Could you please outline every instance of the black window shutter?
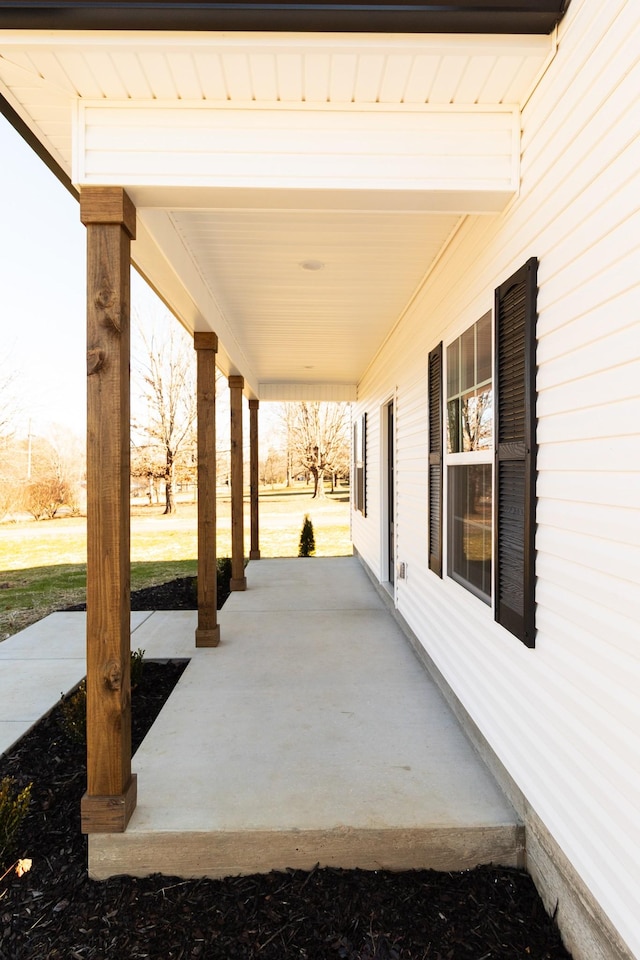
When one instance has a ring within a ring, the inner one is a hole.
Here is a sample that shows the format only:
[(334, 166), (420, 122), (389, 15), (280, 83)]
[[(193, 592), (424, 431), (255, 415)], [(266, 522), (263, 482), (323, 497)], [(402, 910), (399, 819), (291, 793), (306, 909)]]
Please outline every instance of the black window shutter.
[(362, 507), (361, 507), (363, 516), (367, 517), (367, 413), (365, 412), (362, 417)]
[(443, 393), (442, 386), (442, 365), (443, 347), (442, 342), (428, 354), (428, 390), (429, 450), (428, 481), (429, 515), (428, 527), (429, 549), (429, 568), (442, 578), (442, 489), (443, 485), (442, 428)]
[(352, 476), (353, 504), (356, 511), (361, 510), (360, 493), (360, 482), (361, 474), (359, 466), (359, 434), (358, 421), (353, 422), (353, 471)]
[(532, 258), (495, 291), (495, 481), (496, 487), (494, 575), (495, 581), (495, 619), (529, 647), (535, 646), (535, 609), (536, 419), (535, 402), (537, 291), (537, 260)]

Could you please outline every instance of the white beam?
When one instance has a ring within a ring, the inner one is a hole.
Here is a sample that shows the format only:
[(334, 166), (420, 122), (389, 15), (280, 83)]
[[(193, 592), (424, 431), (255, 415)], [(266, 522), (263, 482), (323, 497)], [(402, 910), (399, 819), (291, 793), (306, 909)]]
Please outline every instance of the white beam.
[(154, 102), (142, 105), (130, 102), (78, 101), (74, 129), (74, 182), (79, 185), (116, 184), (124, 187), (315, 190), (416, 192), (438, 196), (438, 210), (448, 209), (447, 196), (458, 213), (462, 196), (469, 195), (473, 212), (500, 210), (517, 190), (519, 170), (519, 114), (517, 108), (501, 106), (443, 107), (395, 105), (392, 110), (380, 104), (335, 108), (332, 104), (261, 106), (257, 104), (245, 108), (205, 102)]

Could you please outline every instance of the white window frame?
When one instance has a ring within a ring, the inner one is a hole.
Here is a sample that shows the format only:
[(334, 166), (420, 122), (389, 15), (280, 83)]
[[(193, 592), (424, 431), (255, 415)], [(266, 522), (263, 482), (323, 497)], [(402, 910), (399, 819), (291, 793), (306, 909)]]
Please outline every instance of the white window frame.
[[(474, 451), (449, 452), (449, 423), (448, 412), (449, 380), (448, 349), (469, 330), (487, 316), (491, 333), (491, 379), (493, 408), (495, 412), (495, 386), (494, 349), (495, 328), (493, 311), (490, 307), (470, 323), (458, 329), (455, 335), (443, 341), (442, 370), (443, 463), (444, 467), (442, 482), (443, 509), (442, 518), (443, 529), (442, 546), (442, 570), (448, 580), (478, 599), (493, 611), (494, 599), (493, 583), (495, 548), (495, 485), (494, 414), (492, 418), (492, 431), (491, 442), (486, 448)], [(460, 576), (452, 575), (450, 561), (451, 530), (449, 497), (450, 479), (449, 469), (457, 466), (489, 464), (491, 469), (492, 508), (491, 515), (491, 554), (490, 591), (488, 595)]]

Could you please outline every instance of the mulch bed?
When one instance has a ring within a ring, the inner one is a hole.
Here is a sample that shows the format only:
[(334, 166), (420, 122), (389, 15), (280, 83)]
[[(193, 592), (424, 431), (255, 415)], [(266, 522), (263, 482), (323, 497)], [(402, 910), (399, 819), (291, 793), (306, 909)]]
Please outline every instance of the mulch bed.
[[(11, 775), (22, 784), (34, 781), (31, 808), (21, 830), (16, 856), (33, 858), (33, 869), (21, 878), (12, 873), (0, 885), (0, 960), (112, 960), (143, 958), (154, 960), (335, 960), (561, 960), (568, 957), (552, 920), (547, 916), (529, 877), (521, 871), (487, 867), (454, 874), (425, 871), (398, 873), (326, 869), (280, 873), (223, 880), (185, 880), (156, 876), (144, 879), (118, 878), (96, 883), (86, 876), (86, 840), (79, 830), (79, 805), (85, 786), (84, 748), (70, 741), (62, 728), (58, 707), (0, 760), (0, 776)], [(132, 696), (134, 746), (140, 743), (184, 668), (184, 662), (146, 663), (142, 682)], [(172, 590), (164, 585), (165, 598)]]
[[(197, 610), (197, 578), (192, 576), (179, 578), (167, 583), (140, 589), (131, 593), (131, 611), (160, 610)], [(217, 608), (221, 608), (229, 595), (229, 575), (225, 572), (218, 576), (217, 591)], [(85, 602), (64, 608), (68, 611), (83, 611), (87, 608)]]

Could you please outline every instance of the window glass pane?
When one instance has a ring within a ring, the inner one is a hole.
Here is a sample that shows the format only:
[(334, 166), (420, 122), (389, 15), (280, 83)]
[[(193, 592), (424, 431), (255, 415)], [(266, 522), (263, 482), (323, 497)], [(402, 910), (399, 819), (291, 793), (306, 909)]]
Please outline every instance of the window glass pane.
[(492, 438), (492, 421), (493, 415), (491, 386), (487, 385), (484, 389), (472, 391), (461, 398), (461, 411), (460, 418), (461, 422), (462, 442), (461, 450), (467, 452), (486, 449), (490, 449)]
[(460, 429), (460, 400), (457, 398), (448, 402), (447, 407), (447, 419), (448, 429), (447, 433), (448, 439), (448, 453), (455, 453), (461, 451)]
[(452, 466), (448, 470), (448, 574), (488, 603), (491, 595), (492, 500), (491, 464)]
[(477, 376), (476, 383), (480, 384), (492, 379), (492, 355), (491, 332), (491, 314), (487, 313), (476, 325), (476, 343), (477, 365)]
[(476, 407), (475, 412), (477, 423), (477, 445), (476, 449), (481, 450), (489, 449), (492, 445), (493, 429), (493, 401), (492, 386), (490, 382), (484, 388), (477, 390), (475, 401)]
[(459, 348), (460, 341), (458, 339), (451, 344), (447, 349), (447, 397), (450, 398), (459, 394)]
[(476, 444), (477, 431), (476, 414), (475, 391), (472, 391), (461, 398), (461, 422), (462, 444), (460, 449), (464, 452), (468, 452), (477, 449)]
[(461, 376), (460, 390), (465, 391), (472, 387), (475, 383), (475, 324), (460, 337), (461, 345), (460, 378)]

